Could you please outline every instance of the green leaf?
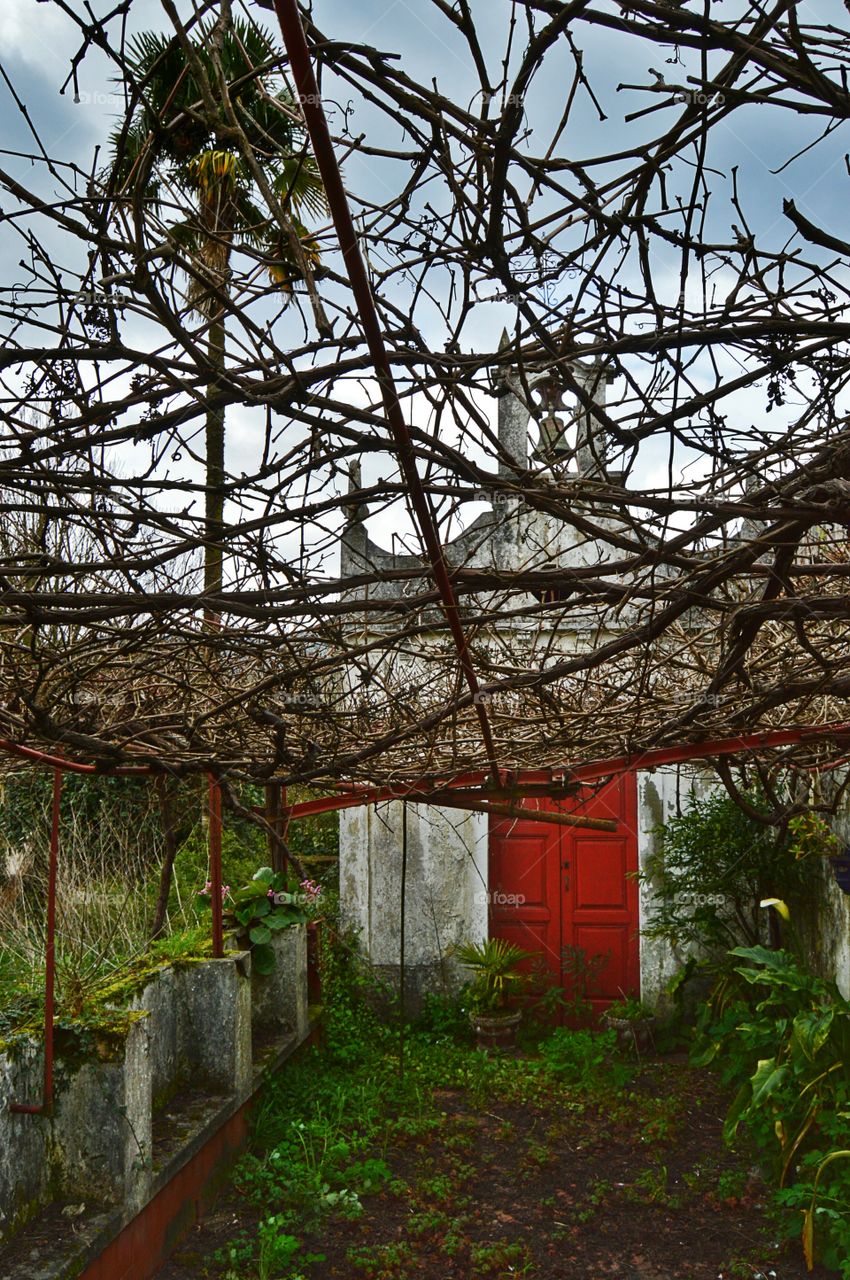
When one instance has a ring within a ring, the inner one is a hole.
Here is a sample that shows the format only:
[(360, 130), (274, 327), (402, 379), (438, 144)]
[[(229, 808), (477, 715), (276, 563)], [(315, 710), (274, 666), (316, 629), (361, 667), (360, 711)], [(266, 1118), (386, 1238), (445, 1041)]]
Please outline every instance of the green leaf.
[(730, 1144), (734, 1137), (741, 1119), (749, 1107), (752, 1096), (751, 1086), (748, 1080), (741, 1086), (730, 1108), (723, 1125), (722, 1135), (725, 1142)]
[(788, 1075), (788, 1067), (786, 1063), (777, 1067), (775, 1058), (759, 1060), (756, 1072), (751, 1079), (752, 1091), (752, 1106), (758, 1106), (777, 1090)]
[(252, 944), (259, 945), (268, 943), (272, 935), (270, 929), (263, 925), (259, 925), (252, 928), (249, 932), (249, 938)]
[(253, 907), (253, 913), (255, 917), (260, 918), (264, 917), (270, 913), (272, 909), (272, 905), (270, 899), (266, 896), (259, 899), (255, 899)]
[(294, 922), (290, 914), (278, 911), (267, 916), (265, 920), (265, 924), (269, 930), (277, 931), (291, 926)]
[(828, 1039), (834, 1016), (834, 1011), (831, 1007), (820, 1012), (814, 1011), (802, 1011), (794, 1018), (793, 1029), (794, 1039), (808, 1059), (812, 1060)]
[(264, 896), (265, 892), (259, 885), (249, 884), (232, 891), (231, 898), (238, 903), (249, 902)]
[(794, 961), (783, 951), (770, 949), (760, 945), (751, 947), (737, 947), (731, 950), (729, 954), (748, 960), (774, 970), (787, 968)]
[(707, 1066), (714, 1060), (721, 1047), (721, 1041), (712, 1041), (699, 1053), (691, 1056), (691, 1064), (695, 1066)]
[(275, 873), (271, 867), (261, 867), (254, 875), (253, 880), (263, 882), (266, 886), (270, 886), (275, 877)]
[(274, 970), (275, 964), (275, 958), (274, 951), (268, 945), (258, 944), (252, 949), (252, 970), (262, 976), (266, 976)]

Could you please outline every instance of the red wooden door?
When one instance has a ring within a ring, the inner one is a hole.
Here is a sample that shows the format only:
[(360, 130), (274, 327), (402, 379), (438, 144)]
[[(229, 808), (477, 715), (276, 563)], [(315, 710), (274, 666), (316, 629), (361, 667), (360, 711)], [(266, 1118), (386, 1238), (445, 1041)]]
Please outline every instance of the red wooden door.
[[(564, 953), (566, 948), (580, 948), (589, 964), (597, 956), (604, 957), (589, 994), (596, 1012), (625, 995), (639, 995), (638, 886), (628, 873), (637, 871), (636, 776), (624, 775), (596, 792), (588, 789), (571, 801), (570, 810), (593, 818), (615, 818), (619, 825), (615, 833), (537, 823), (523, 819), (504, 819), (491, 821), (489, 869), (490, 933), (541, 955), (555, 982), (568, 988), (570, 964)], [(526, 802), (526, 807), (566, 810), (565, 803), (536, 800)]]

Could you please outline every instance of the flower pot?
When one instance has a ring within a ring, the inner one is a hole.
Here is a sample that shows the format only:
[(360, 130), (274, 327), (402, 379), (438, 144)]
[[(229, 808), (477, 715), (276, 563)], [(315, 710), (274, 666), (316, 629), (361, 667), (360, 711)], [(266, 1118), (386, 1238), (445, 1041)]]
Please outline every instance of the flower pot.
[(470, 1013), (470, 1021), (475, 1031), (478, 1047), (486, 1050), (512, 1048), (516, 1043), (516, 1033), (522, 1017), (521, 1011), (515, 1012), (489, 1013)]
[(633, 1019), (612, 1017), (604, 1013), (602, 1018), (603, 1026), (615, 1032), (619, 1047), (629, 1050), (633, 1049), (639, 1053), (644, 1053), (654, 1049), (654, 1039), (653, 1034), (654, 1018), (641, 1018)]

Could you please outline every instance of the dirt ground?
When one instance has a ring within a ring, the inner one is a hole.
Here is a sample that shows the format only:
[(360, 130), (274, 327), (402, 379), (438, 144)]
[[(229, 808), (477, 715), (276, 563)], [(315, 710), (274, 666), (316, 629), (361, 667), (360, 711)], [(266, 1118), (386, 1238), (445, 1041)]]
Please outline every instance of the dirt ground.
[[(353, 1220), (332, 1219), (303, 1241), (303, 1249), (325, 1256), (292, 1275), (380, 1280), (421, 1276), (423, 1280), (481, 1280), (523, 1275), (541, 1280), (730, 1280), (818, 1280), (834, 1274), (819, 1268), (808, 1274), (797, 1242), (780, 1251), (764, 1207), (767, 1191), (757, 1174), (723, 1148), (719, 1133), (728, 1101), (711, 1077), (679, 1060), (646, 1063), (629, 1094), (612, 1096), (611, 1104), (573, 1102), (562, 1088), (534, 1105), (474, 1104), (462, 1090), (442, 1090), (435, 1097), (439, 1122), (429, 1133), (397, 1141), (379, 1154), (390, 1164), (395, 1180), (382, 1193), (363, 1199), (363, 1215)], [(228, 1275), (228, 1266), (213, 1257), (243, 1229), (253, 1230), (259, 1215), (231, 1186), (159, 1274), (158, 1280), (191, 1280)], [(254, 1271), (231, 1264), (229, 1280), (249, 1280)]]

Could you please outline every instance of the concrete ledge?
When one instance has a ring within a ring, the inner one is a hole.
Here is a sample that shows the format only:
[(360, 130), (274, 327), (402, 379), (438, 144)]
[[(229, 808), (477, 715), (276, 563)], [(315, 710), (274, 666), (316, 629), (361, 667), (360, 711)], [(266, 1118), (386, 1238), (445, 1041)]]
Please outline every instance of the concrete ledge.
[(265, 1080), (282, 1068), (298, 1049), (311, 1040), (318, 1030), (318, 1023), (311, 1024), (307, 1038), (287, 1037), (252, 1074), (251, 1096), (241, 1102), (231, 1098), (206, 1117), (150, 1183), (148, 1199), (138, 1212), (96, 1210), (70, 1219), (62, 1216), (63, 1205), (52, 1205), (43, 1229), (23, 1231), (0, 1255), (0, 1280), (149, 1280), (209, 1205), (248, 1142), (250, 1106)]
[[(0, 1280), (38, 1280), (78, 1275), (162, 1195), (165, 1199), (151, 1221), (169, 1218), (169, 1236), (178, 1231), (181, 1214), (195, 1220), (197, 1205), (175, 1209), (180, 1193), (171, 1185), (198, 1162), (189, 1182), (207, 1184), (244, 1144), (248, 1124), (242, 1110), (268, 1072), (276, 1070), (312, 1033), (307, 1010), (307, 927), (300, 925), (276, 935), (277, 965), (268, 979), (251, 975), (250, 951), (229, 953), (223, 958), (163, 969), (133, 1002), (133, 1019), (122, 1042), (111, 1046), (111, 1057), (57, 1058), (55, 1103), (52, 1117), (10, 1113), (9, 1101), (38, 1101), (41, 1092), (42, 1052), (37, 1043), (24, 1043), (13, 1059), (0, 1055), (0, 1241)], [(118, 1280), (124, 1270), (94, 1273)], [(164, 1235), (157, 1266), (170, 1248)]]

